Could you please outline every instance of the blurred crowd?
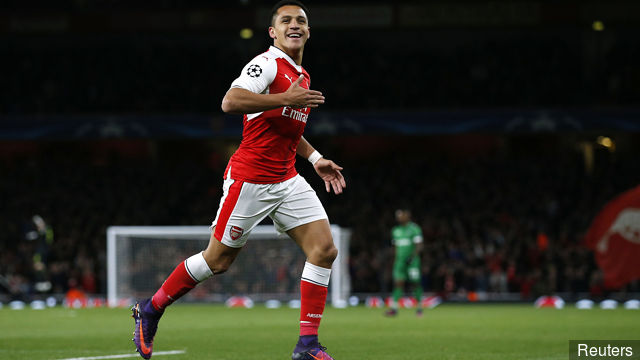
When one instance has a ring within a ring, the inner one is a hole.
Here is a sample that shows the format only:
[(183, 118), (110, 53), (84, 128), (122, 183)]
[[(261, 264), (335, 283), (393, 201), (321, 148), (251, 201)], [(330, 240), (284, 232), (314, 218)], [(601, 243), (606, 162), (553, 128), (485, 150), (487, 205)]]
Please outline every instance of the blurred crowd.
[[(351, 216), (356, 227), (353, 240), (352, 274), (355, 292), (375, 292), (383, 289), (390, 290), (392, 257), (390, 229), (394, 224), (393, 209), (406, 206), (413, 210), (413, 219), (423, 230), (425, 242), (422, 265), (423, 285), (427, 290), (445, 296), (453, 294), (465, 296), (471, 293), (519, 293), (523, 300), (544, 294), (566, 293), (571, 294), (586, 293), (596, 298), (606, 296), (609, 289), (603, 287), (602, 274), (595, 264), (592, 252), (583, 246), (583, 237), (592, 219), (605, 203), (617, 194), (638, 184), (640, 180), (640, 168), (631, 155), (618, 157), (602, 152), (599, 169), (586, 175), (582, 156), (576, 151), (549, 151), (539, 144), (525, 153), (515, 154), (496, 153), (452, 159), (442, 154), (423, 154), (419, 156), (376, 159), (368, 164), (362, 163), (350, 176), (349, 203), (358, 203), (358, 207)], [(640, 290), (639, 283), (629, 285), (629, 289)]]
[[(186, 297), (186, 301), (199, 300), (223, 301), (234, 295), (250, 295), (256, 302), (270, 299), (289, 300), (290, 294), (299, 294), (300, 273), (305, 261), (303, 253), (286, 237), (266, 240), (262, 239), (252, 241), (244, 247), (242, 252), (236, 259), (233, 265), (224, 276), (218, 277), (213, 281), (207, 281), (201, 284)], [(132, 296), (136, 298), (151, 297), (177, 265), (188, 257), (203, 250), (209, 241), (208, 235), (201, 238), (188, 240), (166, 237), (160, 240), (136, 237), (132, 240), (121, 240), (116, 251), (130, 257), (132, 261), (123, 266), (118, 267), (119, 279), (117, 292), (123, 297)]]
[[(640, 45), (637, 34), (621, 32), (615, 38), (603, 33), (556, 30), (473, 31), (415, 30), (375, 30), (321, 29), (309, 40), (303, 63), (311, 75), (313, 88), (323, 91), (328, 100), (322, 109), (386, 109), (532, 107), (626, 106), (640, 104), (640, 91), (636, 85), (640, 76)], [(3, 85), (0, 89), (0, 113), (12, 115), (66, 113), (219, 113), (221, 97), (249, 60), (267, 49), (269, 43), (266, 31), (256, 30), (253, 39), (241, 40), (236, 31), (221, 30), (216, 34), (175, 34), (167, 35), (123, 34), (60, 36), (47, 35), (1, 39), (0, 55), (6, 62), (0, 69)]]
[[(319, 179), (304, 160), (297, 167), (318, 192), (333, 223), (353, 229), (349, 260), (353, 291), (361, 293), (385, 292), (391, 290), (391, 255), (390, 230), (394, 223), (393, 213), (397, 207), (408, 206), (424, 233), (423, 275), (425, 290), (444, 295), (474, 292), (517, 293), (525, 299), (542, 294), (588, 292), (594, 297), (606, 295), (591, 253), (580, 242), (592, 218), (607, 200), (640, 182), (640, 164), (634, 160), (634, 152), (596, 151), (594, 170), (586, 171), (582, 154), (571, 145), (560, 145), (562, 136), (555, 136), (549, 144), (542, 135), (531, 138), (489, 136), (477, 138), (451, 137), (318, 138), (311, 142), (345, 168), (348, 189), (341, 197), (324, 193)], [(0, 235), (0, 293), (18, 298), (43, 293), (62, 293), (73, 288), (103, 294), (106, 289), (106, 227), (110, 225), (208, 225), (214, 218), (221, 194), (224, 155), (210, 141), (158, 142), (131, 140), (129, 152), (103, 150), (127, 148), (126, 142), (115, 147), (89, 143), (63, 142), (41, 143), (30, 154), (5, 157), (0, 163), (0, 172), (11, 176), (0, 177), (1, 216), (4, 230)], [(274, 253), (274, 259), (288, 259), (271, 267), (277, 279), (288, 279), (286, 287), (296, 286), (293, 268), (292, 254)], [(234, 282), (231, 275), (214, 281)], [(637, 284), (630, 284), (626, 290), (639, 291)], [(176, 266), (173, 258), (167, 266)]]
[[(7, 229), (0, 237), (0, 274), (5, 278), (4, 291), (17, 295), (38, 293), (33, 286), (37, 263), (45, 264), (52, 293), (64, 293), (72, 287), (80, 287), (89, 293), (104, 293), (106, 289), (106, 227), (110, 225), (191, 224), (207, 224), (221, 193), (216, 186), (218, 179), (188, 157), (173, 162), (155, 163), (146, 158), (125, 159), (108, 155), (104, 157), (87, 154), (83, 145), (69, 146), (54, 143), (51, 150), (40, 152), (28, 158), (2, 164), (0, 172), (12, 175), (0, 177), (1, 205), (3, 228)], [(33, 226), (32, 217), (37, 212), (53, 230), (53, 238), (46, 248), (47, 257), (41, 260), (34, 258), (37, 241), (29, 241), (25, 237)]]

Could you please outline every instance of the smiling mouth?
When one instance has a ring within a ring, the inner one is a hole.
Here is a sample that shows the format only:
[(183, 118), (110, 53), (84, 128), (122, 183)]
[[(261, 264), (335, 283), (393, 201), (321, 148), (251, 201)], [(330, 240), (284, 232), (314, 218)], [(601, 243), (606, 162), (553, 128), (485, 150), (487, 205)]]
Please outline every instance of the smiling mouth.
[(302, 38), (302, 34), (296, 33), (291, 33), (293, 34), (288, 34), (287, 36), (288, 38), (292, 38), (297, 39)]

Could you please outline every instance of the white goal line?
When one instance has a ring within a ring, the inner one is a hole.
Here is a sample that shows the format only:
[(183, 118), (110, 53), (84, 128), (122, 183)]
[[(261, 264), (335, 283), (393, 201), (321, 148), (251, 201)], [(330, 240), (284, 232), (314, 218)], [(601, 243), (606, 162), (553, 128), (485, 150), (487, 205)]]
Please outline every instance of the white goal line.
[[(138, 353), (133, 353), (131, 354), (107, 355), (103, 356), (83, 357), (71, 358), (59, 359), (62, 360), (85, 360), (108, 359), (131, 358), (136, 358), (140, 356)], [(165, 351), (157, 352), (153, 353), (153, 356), (172, 355), (183, 354), (187, 352), (184, 350), (174, 350), (172, 351)]]

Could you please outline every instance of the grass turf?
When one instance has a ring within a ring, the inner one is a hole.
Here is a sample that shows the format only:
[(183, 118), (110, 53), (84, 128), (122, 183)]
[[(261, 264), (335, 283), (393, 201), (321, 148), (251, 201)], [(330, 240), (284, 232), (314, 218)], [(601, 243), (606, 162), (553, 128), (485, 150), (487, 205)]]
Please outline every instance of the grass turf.
[[(489, 359), (493, 360), (542, 359), (568, 359), (568, 339), (640, 339), (640, 312), (629, 310), (578, 310), (570, 306), (562, 310), (534, 308), (530, 305), (465, 305), (445, 304), (432, 310), (426, 310), (423, 318), (416, 318), (412, 310), (401, 310), (397, 318), (383, 318), (382, 310), (359, 307), (344, 309), (326, 309), (319, 338), (337, 360), (353, 359), (399, 360), (408, 359)], [(283, 308), (272, 310), (259, 306), (252, 309), (230, 309), (214, 305), (178, 305), (171, 306), (161, 321), (154, 345), (154, 351), (185, 350), (186, 354), (159, 356), (153, 358), (170, 360), (187, 359), (243, 360), (288, 359), (297, 337), (298, 310)], [(0, 308), (0, 359), (60, 359), (133, 353), (132, 333), (133, 323), (128, 309), (81, 309), (11, 310)]]

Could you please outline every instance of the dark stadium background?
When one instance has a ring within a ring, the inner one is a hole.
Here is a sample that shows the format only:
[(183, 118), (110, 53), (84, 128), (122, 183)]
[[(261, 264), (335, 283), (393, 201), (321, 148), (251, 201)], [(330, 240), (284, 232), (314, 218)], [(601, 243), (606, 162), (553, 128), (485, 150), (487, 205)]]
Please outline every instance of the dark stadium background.
[[(618, 289), (605, 289), (591, 251), (581, 243), (592, 219), (608, 200), (640, 183), (640, 4), (630, 1), (526, 1), (462, 2), (458, 1), (420, 2), (308, 1), (312, 34), (302, 63), (312, 76), (312, 88), (324, 91), (328, 102), (311, 115), (306, 135), (318, 150), (344, 167), (348, 185), (346, 193), (338, 197), (319, 193), (333, 223), (353, 229), (350, 264), (355, 293), (387, 293), (390, 289), (390, 229), (396, 207), (408, 206), (425, 233), (424, 284), (427, 291), (450, 297), (471, 292), (512, 293), (511, 299), (531, 300), (539, 295), (562, 293), (570, 300), (583, 295), (599, 300), (613, 291), (639, 292), (638, 280)], [(266, 31), (270, 2), (245, 0), (232, 2), (196, 1), (63, 1), (25, 0), (0, 3), (0, 300), (31, 299), (50, 293), (59, 294), (76, 285), (91, 294), (105, 294), (105, 228), (110, 225), (206, 225), (213, 219), (220, 199), (223, 169), (241, 134), (240, 118), (221, 114), (221, 98), (244, 64), (270, 44)], [(297, 167), (319, 191), (321, 183), (304, 160)], [(51, 231), (34, 234), (33, 215), (40, 215)], [(35, 286), (49, 280), (52, 289)]]

